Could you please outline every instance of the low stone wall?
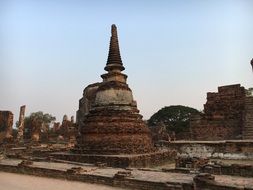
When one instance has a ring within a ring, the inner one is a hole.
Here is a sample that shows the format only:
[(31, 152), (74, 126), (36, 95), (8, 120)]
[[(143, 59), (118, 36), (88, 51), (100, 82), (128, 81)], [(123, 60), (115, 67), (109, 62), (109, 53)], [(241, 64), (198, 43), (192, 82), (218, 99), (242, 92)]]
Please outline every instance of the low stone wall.
[(201, 172), (213, 174), (218, 175), (229, 175), (236, 176), (249, 177), (253, 177), (253, 165), (234, 164), (229, 165), (221, 164), (210, 164), (203, 166), (201, 169), (200, 168)]
[(194, 190), (252, 190), (253, 188), (253, 187), (236, 186), (234, 185), (229, 186), (229, 187), (223, 184), (219, 183), (215, 181), (215, 177), (210, 174), (202, 173), (194, 177)]
[(70, 180), (87, 182), (92, 183), (103, 184), (108, 185), (112, 185), (112, 182), (109, 177), (98, 176), (90, 175), (79, 175), (67, 173), (66, 171), (60, 170), (51, 169), (45, 168), (38, 168), (23, 166), (22, 167), (18, 166), (6, 165), (1, 165), (0, 170), (1, 171), (15, 173), (25, 174), (37, 176), (46, 177), (50, 177), (54, 178)]
[(25, 174), (44, 177), (48, 177), (62, 179), (92, 183), (108, 185), (110, 186), (123, 187), (130, 189), (149, 190), (153, 189), (160, 190), (253, 190), (253, 187), (247, 187), (231, 185), (226, 185), (215, 181), (215, 177), (210, 174), (199, 174), (194, 177), (192, 182), (177, 182), (175, 179), (175, 182), (161, 182), (157, 181), (145, 180), (131, 178), (131, 171), (127, 172), (119, 172), (112, 176), (102, 176), (98, 174), (91, 174), (83, 173), (79, 168), (75, 168), (64, 170), (53, 169), (37, 167), (32, 166), (32, 163), (23, 161), (17, 165), (6, 165), (0, 164), (0, 171), (16, 173)]
[(129, 188), (130, 189), (134, 189), (147, 190), (151, 189), (162, 190), (182, 190), (183, 185), (184, 186), (183, 190), (193, 190), (193, 188), (192, 184), (188, 184), (172, 183), (157, 182), (140, 180), (133, 179), (124, 177), (125, 176), (119, 177), (115, 176), (113, 177), (109, 177), (96, 175), (86, 174), (71, 173), (67, 171), (34, 167), (25, 166), (21, 166), (1, 165), (0, 167), (0, 171), (15, 173), (25, 174), (44, 177), (48, 177), (62, 179), (75, 181), (79, 181), (91, 183), (102, 184), (112, 186)]
[(234, 176), (249, 177), (253, 177), (253, 165), (249, 163), (247, 164), (240, 164), (242, 163), (236, 164), (232, 164), (224, 163), (220, 161), (209, 161), (211, 160), (205, 158), (187, 157), (178, 157), (176, 160), (176, 167), (174, 170), (170, 170), (171, 172), (190, 173), (191, 171), (198, 172), (207, 173), (217, 175), (229, 175)]
[(209, 159), (204, 158), (188, 157), (177, 157), (176, 160), (176, 169), (182, 168), (193, 169), (197, 169), (202, 167), (203, 166), (204, 166), (209, 163)]
[(104, 163), (108, 166), (117, 167), (144, 167), (161, 165), (166, 163), (169, 161), (174, 160), (176, 156), (176, 152), (174, 151), (167, 150), (165, 151), (159, 151), (147, 154), (125, 155), (106, 155), (84, 154), (79, 154), (68, 152), (60, 152), (51, 154), (51, 156), (57, 159), (87, 163)]
[(162, 145), (165, 146), (170, 150), (175, 150), (178, 152), (178, 156), (195, 157), (215, 158), (222, 159), (253, 159), (253, 140), (228, 140), (226, 141), (183, 141), (165, 142), (161, 142)]

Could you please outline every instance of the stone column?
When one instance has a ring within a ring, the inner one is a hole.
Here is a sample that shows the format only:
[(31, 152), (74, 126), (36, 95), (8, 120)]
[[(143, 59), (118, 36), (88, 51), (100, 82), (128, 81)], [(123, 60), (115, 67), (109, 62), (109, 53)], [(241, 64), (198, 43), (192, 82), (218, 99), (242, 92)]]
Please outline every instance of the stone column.
[(41, 129), (42, 127), (42, 122), (38, 121), (35, 119), (33, 121), (32, 119), (31, 126), (31, 138), (32, 142), (36, 143), (37, 142), (40, 140)]
[(19, 141), (23, 141), (24, 127), (25, 110), (26, 106), (24, 105), (20, 107), (19, 122), (18, 129), (17, 140)]
[(71, 116), (71, 122), (73, 125), (74, 121), (74, 116)]

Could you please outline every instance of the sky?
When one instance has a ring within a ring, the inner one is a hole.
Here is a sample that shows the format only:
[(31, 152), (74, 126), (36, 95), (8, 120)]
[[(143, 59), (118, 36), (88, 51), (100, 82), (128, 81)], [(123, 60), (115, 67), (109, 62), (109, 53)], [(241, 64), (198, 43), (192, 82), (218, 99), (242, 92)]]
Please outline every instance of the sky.
[(155, 0), (130, 0), (126, 1), (108, 0), (93, 1), (77, 0), (0, 0), (0, 110), (11, 110), (14, 114), (14, 121), (18, 120), (20, 105), (26, 105), (26, 117), (32, 112), (41, 111), (52, 114), (60, 122), (64, 114), (75, 116), (78, 109), (78, 102), (82, 95), (83, 89), (89, 84), (102, 81), (100, 75), (105, 73), (104, 68), (107, 59), (109, 44), (111, 23), (117, 25), (122, 60), (126, 69), (124, 73), (128, 75), (128, 83), (131, 88), (141, 114), (147, 119), (162, 107), (172, 105), (186, 105), (203, 111), (203, 105), (206, 101), (206, 92), (216, 92), (218, 86), (241, 83), (245, 88), (252, 87), (253, 75), (250, 65), (250, 61), (253, 57), (253, 0)]

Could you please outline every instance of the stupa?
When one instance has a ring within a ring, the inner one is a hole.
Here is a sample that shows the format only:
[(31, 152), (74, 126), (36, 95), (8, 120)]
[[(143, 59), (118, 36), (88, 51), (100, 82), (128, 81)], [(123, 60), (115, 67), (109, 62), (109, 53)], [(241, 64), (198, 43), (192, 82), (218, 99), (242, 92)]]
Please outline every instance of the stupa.
[(103, 81), (99, 83), (90, 84), (83, 90), (83, 96), (79, 101), (79, 108), (77, 112), (77, 122), (79, 129), (79, 133), (75, 147), (70, 152), (59, 152), (51, 154), (54, 158), (72, 161), (90, 163), (104, 163), (109, 166), (118, 167), (143, 167), (153, 165), (159, 165), (175, 158), (175, 151), (159, 150), (154, 147), (150, 131), (139, 113), (136, 102), (133, 98), (132, 92), (127, 83), (127, 75), (123, 74), (124, 67), (121, 59), (116, 26), (112, 24), (111, 29), (111, 35), (108, 58), (105, 68), (106, 73), (101, 75)]
[(137, 108), (136, 102), (133, 98), (132, 92), (127, 83), (126, 84), (127, 75), (123, 74), (124, 67), (121, 59), (116, 26), (112, 24), (111, 29), (111, 35), (109, 51), (107, 63), (104, 69), (108, 72), (102, 75), (101, 76), (103, 81), (96, 90), (95, 96), (95, 100), (88, 113), (83, 119), (82, 126), (80, 126), (80, 137), (76, 148), (82, 153), (109, 154), (126, 154), (147, 153), (152, 151), (153, 147), (149, 129), (145, 124)]

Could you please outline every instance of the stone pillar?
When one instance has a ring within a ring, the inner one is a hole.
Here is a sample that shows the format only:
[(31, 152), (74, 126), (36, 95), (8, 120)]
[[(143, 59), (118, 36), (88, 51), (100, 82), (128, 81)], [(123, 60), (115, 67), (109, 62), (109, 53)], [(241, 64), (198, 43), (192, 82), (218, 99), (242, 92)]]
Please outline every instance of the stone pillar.
[(74, 116), (71, 116), (71, 123), (74, 123)]
[(23, 141), (24, 127), (25, 110), (26, 106), (24, 105), (20, 107), (19, 122), (18, 129), (17, 140), (19, 141)]
[(32, 126), (31, 131), (31, 138), (32, 142), (38, 142), (40, 140), (40, 136), (42, 125), (42, 123), (35, 120), (32, 120), (31, 125)]
[(61, 134), (64, 138), (65, 140), (68, 139), (69, 135), (68, 137), (69, 126), (71, 122), (68, 120), (68, 116), (66, 115), (64, 115), (63, 118), (61, 126)]
[(60, 122), (54, 122), (53, 127), (54, 134), (55, 133), (57, 133), (60, 127)]
[(62, 124), (63, 122), (68, 120), (68, 116), (66, 115), (64, 115), (63, 118)]

